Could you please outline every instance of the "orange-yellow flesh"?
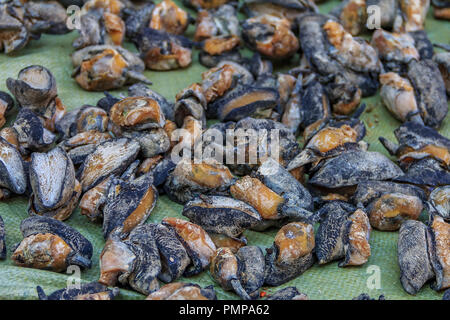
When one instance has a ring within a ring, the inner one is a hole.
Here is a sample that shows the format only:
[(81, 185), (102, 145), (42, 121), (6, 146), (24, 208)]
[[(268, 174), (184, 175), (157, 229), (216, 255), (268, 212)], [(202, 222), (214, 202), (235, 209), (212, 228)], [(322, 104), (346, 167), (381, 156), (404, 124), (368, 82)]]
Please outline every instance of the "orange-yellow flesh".
[(209, 38), (213, 36), (214, 28), (215, 24), (212, 16), (209, 11), (205, 10), (200, 10), (197, 14), (196, 23), (196, 27), (194, 37), (194, 41), (200, 42), (201, 41)]
[(124, 22), (118, 15), (107, 12), (106, 11), (103, 15), (105, 23), (105, 26), (106, 30), (110, 37), (114, 45), (120, 46), (122, 43), (124, 37), (125, 31), (125, 24)]
[(367, 17), (366, 10), (366, 5), (365, 0), (352, 0), (344, 7), (342, 11), (340, 16), (340, 20), (344, 28), (353, 35), (357, 35), (363, 30), (361, 30), (365, 22)]
[[(369, 215), (370, 222), (372, 226), (378, 229), (392, 231), (399, 229), (401, 224), (401, 221), (405, 219), (410, 219), (417, 220), (423, 209), (422, 201), (418, 197), (402, 194), (394, 193), (392, 194), (386, 194), (377, 199), (373, 206)], [(400, 221), (394, 222), (389, 222), (388, 218), (396, 218), (397, 216), (401, 217)]]
[(123, 224), (123, 232), (127, 233), (130, 232), (146, 218), (152, 209), (155, 198), (155, 193), (153, 187), (150, 187), (146, 192), (140, 201), (140, 202), (136, 208), (125, 220)]
[(166, 300), (209, 300), (201, 294), (201, 289), (195, 286), (186, 286), (178, 290), (167, 298)]
[(356, 109), (357, 106), (359, 106), (361, 99), (362, 95), (362, 91), (358, 88), (356, 93), (351, 101), (340, 101), (337, 103), (333, 104), (332, 108), (334, 113), (343, 115), (347, 115), (349, 114)]
[(418, 108), (414, 90), (408, 79), (404, 78), (393, 72), (389, 72), (380, 75), (379, 78), (382, 85), (381, 94), (382, 99), (388, 110), (392, 112), (400, 121), (406, 121), (408, 116), (415, 113), (418, 113)]
[(161, 48), (155, 47), (150, 49), (145, 55), (144, 61), (147, 67), (147, 68), (157, 70), (165, 70), (177, 68), (181, 67), (182, 68), (187, 67), (192, 62), (191, 51), (189, 48), (185, 48), (175, 43), (171, 43), (171, 50), (170, 54), (161, 54)]
[(352, 222), (349, 233), (350, 254), (350, 258), (347, 265), (362, 265), (367, 261), (371, 254), (371, 250), (368, 238), (369, 238), (371, 228), (370, 226), (369, 219), (365, 213), (361, 209), (357, 209), (349, 218)]
[(87, 164), (84, 168), (80, 183), (82, 183), (83, 187), (88, 186), (95, 182), (96, 179), (106, 173), (110, 172), (114, 167), (115, 163), (112, 161), (116, 155), (116, 154), (110, 151), (109, 153), (104, 154), (97, 153), (92, 156)]
[(56, 97), (54, 100), (55, 105), (55, 109), (53, 114), (52, 114), (51, 118), (44, 118), (44, 127), (49, 130), (53, 132), (55, 132), (55, 126), (56, 122), (57, 122), (63, 118), (66, 113), (66, 108), (63, 104), (60, 98)]
[(230, 193), (235, 198), (244, 201), (256, 209), (264, 219), (275, 219), (279, 218), (278, 209), (284, 201), (284, 198), (280, 196), (266, 186), (259, 180), (255, 178), (251, 178), (250, 176), (245, 176), (230, 187)]
[(447, 188), (443, 188), (445, 189), (440, 189), (438, 192), (434, 193), (434, 195), (432, 200), (434, 205), (441, 206), (445, 206), (450, 200), (450, 190)]
[(418, 60), (420, 59), (419, 53), (414, 45), (414, 40), (409, 34), (403, 33), (392, 33), (382, 30), (375, 32), (372, 38), (372, 43), (377, 49), (380, 54), (386, 55), (392, 52), (400, 51), (402, 55), (411, 57)]
[(77, 131), (79, 132), (84, 131), (84, 123), (86, 123), (92, 126), (96, 125), (97, 121), (98, 123), (98, 118), (101, 117), (102, 119), (102, 126), (106, 128), (108, 121), (108, 117), (107, 113), (103, 110), (97, 108), (93, 110), (92, 108), (87, 108), (87, 109), (83, 111), (79, 114), (77, 118)]
[(174, 227), (178, 235), (183, 238), (190, 247), (199, 254), (199, 257), (204, 267), (208, 265), (216, 249), (216, 247), (209, 236), (201, 227), (197, 225), (181, 219), (171, 217), (167, 217), (162, 220)]
[(345, 41), (344, 37), (348, 35), (346, 33), (345, 31), (341, 25), (337, 22), (333, 21), (330, 20), (324, 24), (323, 28), (326, 32), (328, 36), (329, 40), (332, 45), (338, 49), (341, 49), (342, 46), (344, 41)]
[(176, 291), (186, 285), (182, 282), (173, 282), (175, 283), (170, 283), (163, 286), (159, 289), (159, 290), (152, 293), (146, 297), (146, 300), (164, 300), (166, 299)]
[(92, 216), (97, 209), (97, 204), (99, 200), (103, 197), (107, 190), (105, 189), (109, 186), (109, 182), (110, 178), (108, 178), (93, 188), (87, 191), (82, 197), (79, 206), (81, 210), (81, 215)]
[(220, 165), (213, 165), (202, 162), (201, 164), (191, 163), (191, 170), (193, 170), (188, 172), (187, 180), (188, 179), (203, 187), (212, 188), (219, 188), (219, 187), (229, 183), (233, 177), (228, 167)]
[(299, 49), (299, 42), (296, 36), (291, 30), (291, 25), (290, 21), (284, 18), (281, 18), (270, 15), (264, 15), (249, 19), (249, 23), (253, 21), (258, 23), (267, 24), (274, 28), (274, 34), (270, 37), (268, 41), (256, 41), (256, 47), (257, 51), (267, 56), (275, 58), (282, 58), (291, 56)]
[(309, 224), (298, 222), (292, 222), (282, 227), (275, 236), (274, 244), (278, 247), (279, 252), (278, 253), (277, 262), (282, 264), (286, 263), (287, 264), (293, 262), (299, 258), (311, 253), (315, 246), (314, 231), (313, 226)]
[[(191, 116), (188, 116), (184, 118), (184, 119), (182, 127), (183, 129), (188, 131), (190, 134), (191, 141), (190, 142), (191, 145), (199, 138), (203, 131), (202, 129), (202, 125), (200, 121)], [(179, 144), (183, 141), (184, 137), (182, 135), (179, 140)]]
[(443, 277), (442, 286), (440, 289), (444, 290), (445, 289), (450, 288), (450, 224), (445, 222), (441, 217), (435, 217), (431, 226), (435, 236), (436, 254), (442, 267), (443, 271)]
[(396, 73), (392, 72), (388, 72), (386, 73), (380, 74), (379, 79), (381, 84), (384, 85), (389, 85), (399, 90), (406, 91), (412, 91), (414, 90), (410, 82), (405, 80), (406, 79), (401, 77)]
[(63, 239), (56, 235), (48, 233), (43, 233), (29, 236), (22, 240), (20, 244), (14, 252), (11, 259), (18, 265), (22, 267), (27, 267), (41, 269), (49, 269), (58, 272), (65, 270), (67, 266), (66, 261), (67, 257), (73, 250)]
[[(295, 86), (297, 79), (293, 76), (286, 74), (280, 74), (277, 79), (278, 83), (278, 92), (282, 101), (287, 102), (291, 96), (291, 94)], [(296, 97), (298, 96), (296, 93)]]
[(223, 115), (227, 115), (228, 114), (235, 109), (251, 104), (255, 102), (260, 101), (272, 100), (274, 97), (272, 93), (268, 92), (254, 91), (256, 92), (251, 92), (244, 95), (235, 99), (231, 99), (233, 100), (224, 106), (222, 113)]
[(325, 120), (324, 119), (320, 119), (306, 127), (304, 130), (303, 135), (303, 139), (305, 140), (309, 140), (309, 139), (317, 130), (322, 124)]
[(135, 258), (135, 256), (128, 248), (124, 243), (117, 241), (109, 239), (106, 243), (104, 248), (100, 256), (100, 277), (99, 282), (105, 285), (109, 286), (113, 286), (117, 283), (117, 279), (120, 274), (130, 271), (131, 266)]
[(11, 144), (17, 147), (19, 147), (19, 143), (17, 134), (14, 128), (10, 127), (5, 127), (7, 128), (3, 128), (0, 132), (0, 136)]
[[(193, 83), (185, 89), (177, 93), (176, 97), (176, 101), (178, 101), (184, 98), (184, 94), (187, 92), (191, 92), (195, 93), (192, 95), (201, 97), (203, 94), (203, 90), (202, 86), (198, 83)], [(205, 74), (206, 72), (207, 74), (208, 70), (204, 72)], [(208, 69), (211, 70), (213, 69)]]
[(287, 19), (292, 23), (303, 11), (291, 8), (287, 8), (268, 2), (260, 3), (254, 2), (256, 3), (251, 3), (247, 4), (251, 11), (256, 13), (256, 16), (264, 15), (265, 14)]
[(434, 14), (435, 18), (440, 19), (450, 20), (450, 8), (436, 8), (435, 6), (434, 10)]
[(233, 80), (233, 74), (235, 73), (235, 69), (230, 65), (226, 64), (219, 68), (212, 68), (202, 73), (202, 91), (205, 98), (208, 103), (220, 97), (231, 87)]
[(121, 11), (124, 6), (124, 4), (119, 0), (92, 0), (87, 2), (86, 2), (84, 6), (83, 7), (83, 11), (86, 10), (86, 11), (95, 8), (102, 8), (106, 10), (104, 11), (114, 14), (120, 14)]
[(121, 77), (124, 69), (128, 67), (128, 64), (124, 58), (116, 51), (112, 49), (105, 49), (102, 53), (98, 54), (90, 59), (82, 62), (80, 68), (80, 72), (75, 79), (81, 86), (87, 90), (97, 90), (100, 88), (108, 88), (115, 81)]
[(226, 3), (230, 1), (228, 0), (191, 0), (190, 2), (194, 5), (192, 6), (199, 7), (205, 9), (213, 9), (217, 8)]
[(182, 69), (183, 68), (189, 66), (192, 60), (191, 59), (191, 50), (189, 49), (184, 48), (176, 44), (172, 44), (173, 53), (174, 53), (177, 58), (178, 63)]
[[(121, 74), (124, 68), (128, 67), (128, 64), (124, 58), (116, 51), (112, 49), (105, 49), (103, 52), (93, 57), (92, 59), (82, 62), (81, 69), (87, 71), (96, 70), (101, 72), (106, 73), (110, 70), (114, 74)], [(107, 57), (109, 59), (103, 59)]]
[(429, 4), (429, 0), (401, 0), (400, 3), (400, 8), (403, 13), (405, 20), (401, 27), (402, 31), (409, 32), (423, 30), (425, 21), (425, 17), (428, 10)]
[(154, 122), (159, 123), (162, 116), (162, 112), (160, 107), (158, 103), (154, 100), (150, 98), (144, 97), (129, 97), (119, 101), (111, 108), (110, 113), (110, 119), (116, 124), (120, 126), (131, 126), (140, 124), (148, 122)]
[(236, 47), (240, 44), (240, 38), (234, 35), (226, 38), (215, 37), (205, 40), (203, 47), (203, 50), (207, 53), (211, 55), (219, 55), (223, 53), (231, 50)]
[(340, 57), (345, 60), (348, 64), (352, 64), (370, 69), (378, 68), (380, 64), (377, 53), (374, 48), (367, 43), (362, 43), (355, 40), (350, 33), (349, 34), (337, 21), (329, 20), (324, 24), (323, 28), (327, 35), (328, 39), (334, 48), (340, 53)]
[(89, 131), (85, 131), (78, 134), (74, 136), (67, 140), (67, 145), (74, 146), (78, 146), (90, 144), (97, 144), (109, 139), (112, 138), (110, 134), (106, 132), (100, 132), (95, 130), (91, 130)]
[(163, 128), (169, 138), (170, 142), (170, 149), (174, 147), (177, 143), (177, 141), (172, 140), (172, 136), (177, 127), (176, 123), (170, 120), (166, 120), (164, 125)]
[(313, 148), (317, 150), (322, 153), (325, 153), (338, 147), (346, 143), (352, 142), (356, 142), (357, 137), (357, 133), (354, 129), (347, 125), (344, 125), (338, 128), (332, 127), (328, 127), (323, 129), (316, 134), (310, 141), (307, 146), (309, 148)]
[(214, 234), (210, 233), (209, 235), (214, 244), (216, 248), (226, 248), (230, 249), (232, 253), (237, 253), (238, 250), (242, 247), (246, 245), (245, 242), (234, 239), (225, 235), (219, 234)]
[(188, 16), (187, 12), (177, 6), (173, 1), (169, 0), (164, 0), (155, 6), (152, 12), (152, 16), (150, 21), (149, 28), (165, 31), (169, 33), (176, 34), (182, 34), (186, 30), (188, 23)]
[(289, 171), (292, 176), (298, 181), (303, 184), (305, 183), (305, 177), (304, 175), (305, 167), (301, 166), (301, 167), (296, 168)]
[(222, 287), (227, 287), (227, 282), (237, 277), (238, 269), (238, 264), (237, 259), (229, 248), (219, 248), (216, 252), (211, 261), (210, 272), (214, 279), (221, 284)]
[(140, 165), (138, 169), (138, 173), (145, 174), (143, 173), (147, 173), (155, 167), (163, 158), (163, 156), (161, 155), (157, 155), (157, 156), (150, 158), (145, 159)]
[(336, 200), (347, 201), (349, 200), (347, 196), (335, 193), (328, 193), (327, 195), (320, 197), (325, 201), (332, 201)]
[(447, 148), (433, 145), (429, 145), (417, 150), (411, 150), (411, 148), (407, 148), (403, 151), (406, 151), (400, 155), (401, 160), (405, 159), (407, 162), (407, 158), (410, 157), (414, 158), (416, 155), (420, 157), (420, 155), (428, 155), (440, 160), (448, 166), (449, 164), (450, 166), (450, 153), (448, 149)]

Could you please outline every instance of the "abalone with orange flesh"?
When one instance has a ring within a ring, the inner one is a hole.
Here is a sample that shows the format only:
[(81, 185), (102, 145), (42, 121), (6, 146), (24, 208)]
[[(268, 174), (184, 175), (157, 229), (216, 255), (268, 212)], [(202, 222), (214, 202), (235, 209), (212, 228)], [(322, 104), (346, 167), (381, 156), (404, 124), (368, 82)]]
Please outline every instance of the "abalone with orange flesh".
[(11, 111), (15, 104), (14, 100), (13, 99), (8, 93), (1, 91), (0, 92), (0, 129), (6, 122), (6, 115)]
[(119, 46), (103, 45), (90, 46), (76, 51), (72, 55), (72, 62), (74, 69), (72, 75), (80, 86), (84, 89), (90, 91), (102, 91), (121, 88), (123, 85), (139, 82), (150, 84), (152, 83), (142, 74), (145, 68), (144, 62), (136, 55)]
[(193, 20), (193, 19), (186, 11), (181, 8), (174, 2), (170, 0), (163, 0), (163, 1), (155, 5), (152, 11), (151, 16), (148, 27), (152, 29), (163, 31), (173, 34), (180, 35), (184, 33), (189, 25)]
[(152, 183), (152, 177), (148, 175), (144, 175), (134, 180), (126, 181), (119, 179), (113, 178), (109, 186), (106, 202), (103, 211), (103, 235), (106, 240), (109, 234), (116, 228), (120, 234), (127, 235), (138, 226), (144, 223), (150, 215), (155, 207), (158, 194)]
[(159, 252), (149, 224), (144, 224), (134, 229), (126, 239), (121, 239), (119, 235), (113, 231), (107, 240), (100, 256), (100, 274), (99, 283), (108, 286), (114, 286), (119, 283), (125, 286), (128, 285), (134, 290), (140, 293), (147, 295), (159, 289), (159, 283), (157, 278), (161, 271), (162, 267)]
[(191, 50), (192, 44), (189, 39), (179, 35), (173, 35), (166, 32), (148, 28), (144, 28), (133, 40), (147, 69), (154, 70), (171, 70), (188, 67), (192, 61), (192, 54)]
[(291, 22), (287, 19), (272, 15), (264, 14), (258, 16), (252, 17), (246, 20), (242, 23), (242, 36), (247, 45), (253, 50), (268, 58), (277, 60), (291, 58), (299, 49), (299, 40), (291, 30)]
[(420, 55), (415, 46), (414, 38), (408, 33), (392, 33), (381, 29), (377, 29), (372, 36), (371, 44), (377, 51), (381, 61), (382, 61), (384, 66), (388, 71), (399, 72), (404, 72), (407, 64), (413, 59), (420, 60)]
[(20, 228), (24, 238), (15, 249), (13, 254), (12, 259), (16, 265), (26, 267), (49, 270), (60, 272), (64, 271), (70, 265), (76, 265), (85, 268), (91, 268), (91, 259), (93, 250), (92, 245), (87, 239), (76, 230), (60, 221), (49, 217), (37, 216), (33, 216), (22, 220)]
[(190, 276), (198, 274), (208, 267), (211, 259), (216, 249), (216, 246), (208, 234), (199, 225), (180, 219), (171, 217), (167, 217), (162, 220), (162, 224), (169, 228), (174, 229), (179, 239), (186, 249), (192, 263), (192, 265), (187, 268), (184, 273), (185, 276)]
[(432, 286), (434, 290), (441, 291), (450, 288), (450, 263), (449, 259), (450, 251), (450, 224), (445, 222), (443, 218), (439, 216), (433, 216), (430, 220), (430, 227), (432, 244), (431, 249), (432, 263), (436, 276), (435, 282)]
[(214, 288), (212, 285), (203, 288), (196, 284), (190, 283), (178, 282), (174, 282), (162, 286), (159, 290), (154, 292), (147, 296), (146, 300), (217, 300)]
[(213, 159), (207, 159), (198, 164), (188, 159), (182, 159), (176, 166), (167, 179), (165, 184), (164, 189), (169, 198), (179, 203), (185, 203), (190, 200), (199, 195), (214, 195), (227, 195), (229, 188), (235, 180), (229, 169), (225, 166)]
[(314, 229), (311, 224), (300, 222), (291, 222), (280, 229), (275, 237), (274, 243), (271, 248), (266, 249), (267, 253), (265, 258), (266, 266), (265, 284), (271, 286), (277, 286), (299, 276), (313, 265), (316, 259), (313, 254), (315, 246)]
[(129, 164), (135, 160), (140, 150), (139, 142), (126, 138), (119, 138), (106, 141), (98, 145), (93, 153), (87, 156), (80, 168), (78, 179), (83, 187), (83, 193), (95, 186), (109, 176), (113, 174), (120, 174), (127, 168)]

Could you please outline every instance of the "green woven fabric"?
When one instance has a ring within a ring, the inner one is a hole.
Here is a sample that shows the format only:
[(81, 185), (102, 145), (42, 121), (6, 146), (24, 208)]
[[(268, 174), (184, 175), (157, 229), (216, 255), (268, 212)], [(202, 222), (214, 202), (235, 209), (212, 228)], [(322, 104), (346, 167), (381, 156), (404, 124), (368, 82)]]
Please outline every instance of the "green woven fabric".
[[(397, 232), (385, 232), (373, 231), (370, 241), (372, 252), (370, 259), (363, 267), (338, 268), (336, 261), (324, 266), (316, 265), (297, 278), (278, 288), (263, 288), (268, 294), (282, 287), (295, 285), (312, 299), (350, 299), (364, 292), (376, 297), (383, 293), (387, 299), (442, 299), (442, 293), (436, 293), (427, 285), (415, 296), (406, 294), (399, 281), (400, 272), (397, 262)], [(47, 67), (56, 77), (59, 95), (65, 105), (70, 109), (86, 104), (95, 104), (103, 94), (83, 91), (71, 77), (72, 69), (70, 55), (73, 50), (71, 44), (77, 35), (73, 32), (63, 36), (44, 35), (39, 41), (33, 41), (24, 49), (11, 56), (0, 55), (0, 90), (7, 91), (5, 81), (9, 77), (15, 78), (20, 70), (28, 65), (37, 64)], [(0, 263), (0, 299), (37, 299), (36, 285), (40, 285), (48, 293), (66, 286), (68, 274), (16, 267), (10, 259), (12, 246), (22, 240), (19, 228), (21, 220), (27, 217), (26, 207), (28, 199), (17, 197), (10, 200), (0, 203), (0, 214), (5, 221), (8, 252), (8, 259)], [(369, 129), (365, 140), (370, 143), (370, 150), (386, 153), (378, 141), (379, 135), (394, 140), (393, 130), (401, 124), (391, 116), (381, 103), (379, 96), (364, 99), (369, 109), (361, 116)], [(206, 69), (197, 62), (198, 51), (194, 51), (194, 64), (185, 70), (165, 72), (145, 71), (146, 76), (153, 82), (153, 89), (173, 101), (176, 93), (194, 82), (201, 80), (201, 72)], [(96, 281), (99, 277), (99, 255), (104, 245), (100, 225), (91, 224), (77, 209), (66, 223), (80, 231), (94, 246), (93, 267), (81, 274), (83, 282)], [(432, 19), (431, 12), (425, 28), (433, 42), (450, 43), (450, 23)], [(162, 196), (148, 221), (157, 222), (167, 216), (181, 217), (182, 206), (171, 202), (166, 196)], [(180, 280), (197, 283), (204, 286), (214, 284), (219, 299), (238, 299), (235, 294), (224, 291), (214, 283), (207, 271), (197, 276)], [(272, 244), (276, 231), (271, 231), (262, 233), (248, 231), (244, 233), (251, 245), (257, 245), (265, 248)], [(366, 283), (370, 275), (367, 271), (369, 266), (378, 266), (381, 273), (381, 289), (369, 290)], [(121, 289), (120, 299), (142, 299), (145, 297), (130, 290)], [(449, 138), (450, 130), (450, 122), (448, 116), (439, 132)], [(286, 70), (298, 64), (298, 57), (294, 57), (289, 65), (276, 66), (275, 70)], [(339, 1), (329, 1), (320, 7), (322, 12), (327, 13)], [(132, 51), (137, 51), (128, 42), (125, 46)], [(112, 91), (116, 96), (127, 91)], [(190, 37), (193, 33), (192, 25), (187, 32)], [(8, 118), (8, 125), (13, 121), (14, 115)]]

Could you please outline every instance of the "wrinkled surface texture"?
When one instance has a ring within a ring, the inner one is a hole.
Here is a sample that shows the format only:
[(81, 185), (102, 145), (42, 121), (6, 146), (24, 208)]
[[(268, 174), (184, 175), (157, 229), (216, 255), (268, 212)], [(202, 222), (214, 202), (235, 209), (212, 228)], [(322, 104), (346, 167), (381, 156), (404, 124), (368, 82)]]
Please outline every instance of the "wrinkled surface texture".
[[(338, 268), (338, 261), (322, 266), (315, 265), (299, 277), (278, 287), (261, 289), (269, 294), (288, 286), (296, 286), (300, 292), (307, 294), (310, 299), (350, 299), (364, 292), (372, 296), (385, 295), (386, 299), (442, 299), (443, 292), (437, 293), (427, 285), (415, 296), (408, 295), (403, 289), (400, 282), (400, 272), (397, 262), (397, 246), (398, 232), (380, 232), (376, 230), (372, 232), (370, 241), (372, 254), (367, 263), (360, 267)], [(26, 48), (10, 56), (0, 55), (0, 90), (6, 91), (5, 79), (9, 77), (15, 78), (20, 70), (28, 65), (39, 64), (49, 68), (56, 78), (59, 96), (67, 107), (71, 109), (87, 104), (96, 104), (97, 100), (103, 96), (101, 92), (96, 93), (83, 91), (71, 77), (72, 67), (69, 54), (73, 51), (72, 42), (78, 35), (75, 31), (63, 36), (43, 35), (39, 41), (31, 41)], [(40, 285), (47, 294), (65, 287), (69, 274), (60, 273), (16, 267), (10, 258), (12, 252), (8, 251), (8, 259), (0, 262), (0, 299), (37, 299), (36, 285)], [(151, 89), (163, 95), (170, 101), (174, 101), (176, 93), (196, 81), (201, 81), (201, 73), (206, 69), (197, 62), (198, 50), (193, 50), (194, 63), (188, 69), (166, 72), (145, 71), (144, 73), (153, 83)], [(373, 111), (364, 113), (362, 117), (368, 128), (368, 133), (365, 140), (370, 143), (369, 151), (378, 151), (389, 156), (378, 140), (379, 135), (395, 142), (393, 130), (401, 124), (392, 117), (382, 104), (378, 95), (370, 98), (363, 99)], [(77, 209), (66, 223), (78, 230), (93, 244), (94, 252), (92, 259), (93, 267), (81, 273), (82, 282), (97, 281), (99, 276), (99, 256), (104, 244), (101, 225), (91, 224)], [(0, 214), (5, 221), (7, 250), (22, 239), (19, 228), (20, 222), (28, 216), (26, 211), (27, 201), (24, 197), (16, 197), (0, 204)], [(426, 29), (432, 42), (450, 43), (450, 22), (434, 20), (430, 9), (426, 25)], [(159, 222), (166, 216), (181, 217), (182, 206), (170, 201), (166, 196), (161, 196), (148, 222)], [(197, 283), (203, 286), (214, 285), (218, 299), (239, 299), (234, 293), (224, 291), (212, 279), (207, 271), (190, 278), (181, 278), (180, 281)], [(277, 230), (273, 229), (267, 232), (257, 232), (247, 231), (243, 234), (249, 239), (249, 245), (258, 245), (264, 248), (271, 246)], [(373, 271), (367, 272), (371, 265), (379, 266), (381, 275), (381, 289), (369, 289), (366, 284)], [(144, 296), (129, 290), (122, 289), (118, 298), (127, 299), (144, 299)], [(447, 116), (439, 132), (446, 137), (450, 137), (450, 117)], [(328, 13), (340, 1), (328, 1), (319, 7), (322, 13)], [(276, 66), (274, 71), (287, 70), (298, 65), (298, 54), (289, 65)], [(186, 35), (192, 37), (195, 30), (191, 24)], [(116, 96), (120, 93), (126, 93), (127, 88), (110, 92)], [(130, 44), (126, 42), (124, 47), (136, 53), (136, 49)], [(16, 111), (8, 119), (7, 126), (14, 119)], [(246, 49), (243, 54), (251, 55)]]

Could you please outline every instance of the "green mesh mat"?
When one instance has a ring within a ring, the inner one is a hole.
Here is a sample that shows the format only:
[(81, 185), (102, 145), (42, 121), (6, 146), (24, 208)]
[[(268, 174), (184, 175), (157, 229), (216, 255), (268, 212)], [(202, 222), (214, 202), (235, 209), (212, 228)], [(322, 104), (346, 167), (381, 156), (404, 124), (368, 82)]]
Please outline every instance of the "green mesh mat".
[[(387, 299), (442, 299), (442, 293), (436, 293), (427, 285), (415, 296), (408, 295), (403, 289), (399, 281), (400, 273), (397, 261), (397, 232), (385, 232), (373, 231), (370, 240), (372, 255), (366, 264), (359, 267), (339, 268), (336, 261), (324, 266), (316, 265), (297, 278), (277, 288), (262, 288), (269, 294), (283, 287), (296, 286), (312, 299), (350, 299), (364, 292), (376, 297), (383, 293)], [(47, 67), (56, 77), (59, 96), (69, 109), (78, 107), (84, 104), (95, 104), (104, 94), (83, 91), (71, 77), (72, 69), (70, 55), (73, 50), (71, 44), (77, 33), (73, 32), (63, 36), (43, 35), (39, 41), (33, 41), (24, 49), (11, 56), (0, 55), (0, 90), (7, 91), (5, 81), (9, 77), (15, 78), (20, 70), (28, 65), (37, 64)], [(6, 241), (8, 249), (8, 260), (0, 262), (0, 299), (37, 299), (36, 286), (40, 284), (47, 293), (66, 287), (69, 274), (17, 267), (12, 263), (10, 249), (22, 239), (19, 228), (21, 220), (27, 217), (27, 199), (20, 196), (0, 203), (0, 214), (4, 219), (6, 227)], [(381, 135), (389, 139), (394, 139), (393, 130), (401, 124), (391, 116), (381, 103), (378, 95), (364, 100), (368, 107), (362, 118), (369, 129), (365, 140), (370, 143), (370, 150), (387, 153), (377, 139)], [(153, 82), (152, 89), (173, 101), (176, 93), (194, 82), (201, 80), (201, 72), (207, 70), (197, 62), (198, 51), (194, 51), (194, 62), (190, 67), (184, 70), (165, 72), (145, 71), (146, 76)], [(99, 277), (99, 255), (104, 245), (100, 225), (90, 223), (77, 209), (66, 223), (80, 231), (84, 236), (92, 242), (94, 249), (92, 269), (81, 272), (81, 282), (97, 281)], [(433, 20), (430, 12), (425, 28), (433, 42), (450, 43), (450, 22)], [(148, 221), (157, 222), (167, 216), (181, 217), (182, 206), (172, 202), (165, 196), (161, 196), (154, 211)], [(197, 276), (179, 280), (197, 283), (203, 286), (214, 284), (219, 299), (239, 299), (236, 294), (224, 291), (214, 283), (207, 271)], [(244, 232), (251, 245), (257, 245), (265, 248), (272, 244), (276, 230), (267, 232)], [(380, 289), (369, 289), (367, 283), (374, 268), (380, 271)], [(120, 299), (143, 299), (144, 296), (129, 290), (121, 289)], [(289, 65), (275, 66), (275, 71), (286, 70), (298, 64), (298, 56), (291, 60)], [(449, 138), (450, 130), (450, 122), (448, 116), (439, 132)], [(339, 1), (329, 1), (319, 7), (323, 13), (327, 13)], [(112, 95), (127, 94), (125, 90), (112, 91)], [(135, 52), (135, 47), (126, 42), (125, 47)], [(191, 25), (187, 36), (192, 36), (194, 29)], [(14, 114), (8, 120), (8, 126), (14, 118)], [(247, 49), (244, 54), (251, 54)]]

